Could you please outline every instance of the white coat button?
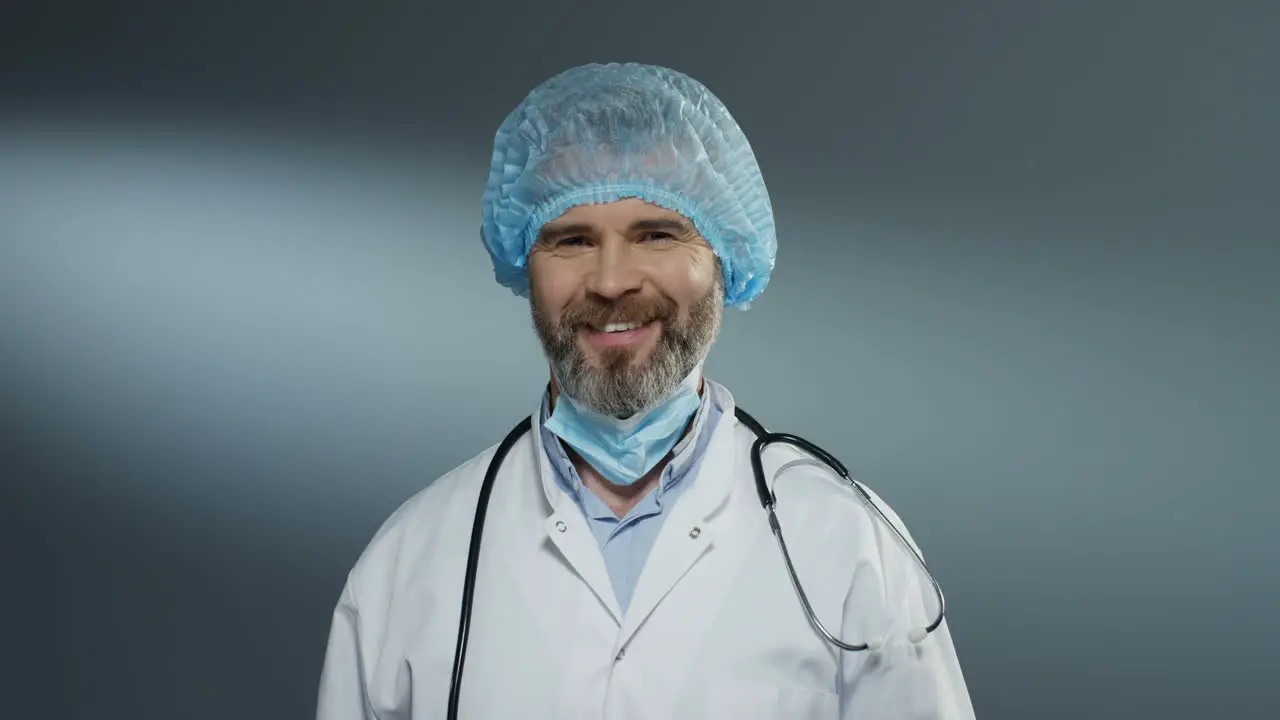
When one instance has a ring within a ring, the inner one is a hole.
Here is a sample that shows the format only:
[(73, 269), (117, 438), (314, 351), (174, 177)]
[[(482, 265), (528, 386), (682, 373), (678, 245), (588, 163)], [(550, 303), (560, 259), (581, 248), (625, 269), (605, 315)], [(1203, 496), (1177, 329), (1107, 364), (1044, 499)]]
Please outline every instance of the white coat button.
[(565, 532), (567, 528), (567, 524), (562, 521), (557, 521), (555, 525), (556, 529), (560, 532)]
[(701, 532), (701, 528), (694, 526), (689, 532), (689, 536), (694, 539), (696, 539), (700, 536)]

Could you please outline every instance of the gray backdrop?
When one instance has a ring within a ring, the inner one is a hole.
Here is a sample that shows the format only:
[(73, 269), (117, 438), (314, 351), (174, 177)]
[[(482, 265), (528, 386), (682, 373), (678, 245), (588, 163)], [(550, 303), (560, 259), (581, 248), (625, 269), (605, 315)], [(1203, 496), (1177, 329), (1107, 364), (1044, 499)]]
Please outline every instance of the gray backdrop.
[(311, 715), (330, 613), (347, 570), (382, 519), (422, 485), (493, 443), (535, 403), (546, 375), (523, 303), (496, 285), (478, 239), (479, 201), (494, 129), (532, 85), (581, 61), (636, 60), (668, 64), (702, 79), (728, 104), (752, 140), (773, 194), (781, 242), (774, 283), (750, 312), (731, 313), (708, 370), (769, 426), (805, 435), (837, 453), (905, 517), (948, 592), (954, 636), (982, 719), (1273, 717), (1279, 587), (1276, 565), (1277, 292), (1278, 17), (1274, 2), (692, 3), (349, 3), (278, 1), (140, 6), (102, 3), (15, 10), (0, 26), (0, 392), (6, 718), (303, 718)]

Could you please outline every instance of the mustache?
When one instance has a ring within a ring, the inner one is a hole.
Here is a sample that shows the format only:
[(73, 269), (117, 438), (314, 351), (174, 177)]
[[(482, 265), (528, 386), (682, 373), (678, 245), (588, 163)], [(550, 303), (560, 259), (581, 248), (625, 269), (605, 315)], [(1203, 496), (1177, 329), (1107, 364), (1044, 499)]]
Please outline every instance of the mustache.
[(574, 329), (585, 326), (601, 327), (610, 323), (647, 323), (656, 320), (670, 320), (678, 315), (678, 308), (673, 301), (660, 298), (642, 299), (630, 299), (618, 302), (590, 298), (565, 309), (561, 319), (561, 327), (565, 329)]

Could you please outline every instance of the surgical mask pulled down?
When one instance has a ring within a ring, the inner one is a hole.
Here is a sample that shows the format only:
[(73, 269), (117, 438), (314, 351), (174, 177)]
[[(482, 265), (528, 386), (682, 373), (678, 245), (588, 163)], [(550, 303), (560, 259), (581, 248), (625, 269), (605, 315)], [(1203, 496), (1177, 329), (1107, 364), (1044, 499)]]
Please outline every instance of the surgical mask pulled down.
[(698, 391), (702, 367), (700, 362), (669, 398), (651, 410), (623, 419), (603, 415), (583, 406), (563, 391), (559, 394), (552, 414), (546, 423), (546, 428), (571, 447), (609, 482), (622, 486), (632, 486), (661, 461), (677, 444), (687, 424), (698, 409), (700, 402)]

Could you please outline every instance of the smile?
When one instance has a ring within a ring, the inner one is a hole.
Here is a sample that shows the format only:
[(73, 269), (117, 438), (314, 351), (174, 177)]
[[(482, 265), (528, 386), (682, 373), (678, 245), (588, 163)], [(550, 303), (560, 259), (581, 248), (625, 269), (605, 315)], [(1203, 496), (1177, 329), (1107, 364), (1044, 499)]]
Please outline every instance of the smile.
[(638, 343), (648, 338), (656, 330), (657, 324), (656, 320), (645, 323), (610, 323), (600, 328), (590, 327), (583, 328), (583, 334), (591, 344), (601, 347), (617, 347), (626, 346)]

